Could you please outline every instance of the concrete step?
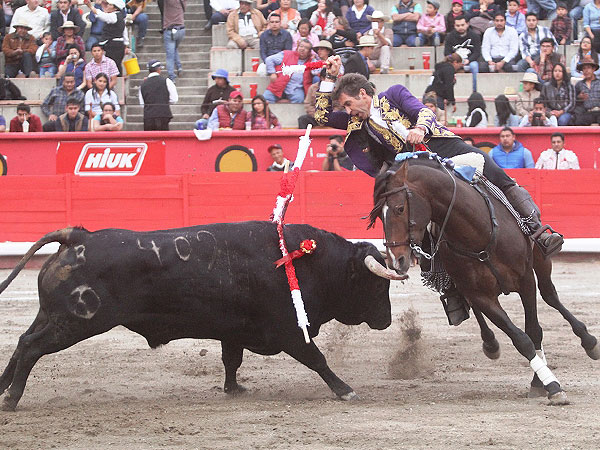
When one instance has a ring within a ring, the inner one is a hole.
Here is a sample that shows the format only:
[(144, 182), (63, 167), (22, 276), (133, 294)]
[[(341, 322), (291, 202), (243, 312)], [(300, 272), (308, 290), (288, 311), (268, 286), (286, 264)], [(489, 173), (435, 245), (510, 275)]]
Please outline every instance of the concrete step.
[[(209, 64), (209, 59), (208, 55), (204, 59), (202, 52), (194, 52), (190, 51), (182, 52), (180, 50), (179, 55), (180, 59), (184, 65), (188, 62), (197, 62), (199, 67), (205, 64), (208, 66)], [(147, 53), (141, 53), (137, 54), (139, 60), (142, 64), (146, 64), (149, 60), (153, 59), (157, 59), (161, 61), (164, 66), (165, 62), (165, 53), (155, 52)]]
[[(190, 11), (188, 11), (186, 7), (185, 17), (185, 21), (187, 25), (188, 20), (203, 20), (206, 22), (205, 14), (202, 8)], [(149, 19), (150, 24), (153, 22), (160, 23), (160, 14), (157, 8), (157, 12), (147, 12)]]
[[(195, 95), (200, 96), (203, 100), (205, 93), (207, 89), (207, 86), (199, 86), (177, 86), (177, 91), (180, 98), (183, 96), (191, 96)], [(129, 95), (137, 95), (139, 88), (139, 84), (134, 85), (130, 85), (129, 90)]]
[[(175, 122), (173, 119), (170, 123), (169, 128), (171, 131), (176, 130), (193, 130), (195, 127), (195, 122)], [(131, 122), (127, 121), (125, 126), (126, 131), (143, 131), (143, 122)]]
[[(182, 78), (177, 78), (176, 83), (176, 87), (189, 86), (198, 87), (206, 84), (206, 79), (203, 83), (200, 80), (201, 75), (199, 75), (199, 71), (194, 72), (196, 73), (191, 73), (191, 69), (184, 73)], [(131, 87), (139, 86), (143, 80), (143, 77), (131, 79), (132, 84)], [(208, 71), (205, 72), (208, 74)]]
[[(179, 97), (177, 105), (201, 105), (204, 99), (204, 95), (201, 95), (197, 93), (191, 94), (183, 94), (178, 91), (178, 97)], [(131, 92), (127, 99), (127, 103), (128, 107), (133, 106), (139, 105), (139, 96), (135, 92)]]
[[(173, 115), (183, 120), (198, 120), (200, 113), (200, 104), (196, 105), (182, 105), (176, 104), (170, 106), (172, 111)], [(139, 116), (139, 121), (142, 121), (142, 105), (128, 105), (127, 110), (127, 116), (130, 120), (134, 117)]]
[[(179, 52), (180, 54), (189, 52), (202, 53), (206, 52), (208, 54), (212, 46), (208, 39), (207, 42), (198, 42), (195, 38), (192, 46), (185, 40), (179, 48)], [(153, 53), (161, 53), (164, 58), (165, 53), (164, 44), (162, 40), (151, 44), (147, 37), (144, 41), (144, 46), (138, 50), (138, 57), (140, 54)]]

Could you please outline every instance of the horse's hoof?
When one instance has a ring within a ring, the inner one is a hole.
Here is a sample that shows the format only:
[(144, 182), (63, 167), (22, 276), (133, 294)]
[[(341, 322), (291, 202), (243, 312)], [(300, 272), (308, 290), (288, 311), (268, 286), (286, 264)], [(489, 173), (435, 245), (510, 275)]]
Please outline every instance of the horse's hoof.
[(0, 408), (0, 410), (4, 411), (13, 412), (15, 411), (17, 404), (13, 402), (7, 397), (5, 397)]
[(493, 338), (493, 340), (489, 342), (485, 342), (485, 340), (482, 344), (482, 348), (485, 355), (487, 357), (492, 360), (495, 360), (499, 358), (501, 353), (499, 344), (497, 340)]
[(236, 386), (224, 388), (224, 392), (229, 395), (235, 397), (235, 396), (239, 396), (244, 394), (247, 392), (247, 388), (241, 385), (237, 384)]
[(547, 393), (545, 389), (542, 387), (535, 386), (531, 386), (529, 391), (527, 394), (527, 398), (533, 398), (546, 397)]
[(595, 346), (592, 349), (588, 350), (586, 348), (586, 352), (587, 354), (591, 359), (596, 360), (600, 359), (600, 342), (597, 342)]
[(346, 401), (360, 400), (360, 397), (353, 391), (350, 392), (339, 397), (341, 400)]
[(553, 406), (557, 406), (566, 405), (570, 404), (570, 403), (566, 394), (564, 391), (560, 391), (556, 393), (548, 396), (549, 401), (548, 405)]

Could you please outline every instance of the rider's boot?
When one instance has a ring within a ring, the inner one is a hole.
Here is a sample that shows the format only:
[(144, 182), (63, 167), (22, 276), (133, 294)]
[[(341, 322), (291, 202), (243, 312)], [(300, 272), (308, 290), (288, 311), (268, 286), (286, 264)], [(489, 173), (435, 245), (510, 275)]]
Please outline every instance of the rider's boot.
[(546, 258), (561, 249), (564, 242), (563, 236), (555, 231), (548, 225), (542, 225), (541, 220), (540, 212), (527, 190), (517, 185), (514, 185), (507, 189), (504, 193), (511, 204), (515, 209), (527, 223), (534, 233), (531, 236)]
[(442, 303), (448, 319), (449, 325), (457, 326), (470, 317), (469, 312), (469, 306), (463, 295), (456, 288), (453, 283), (448, 289), (445, 289), (440, 297)]

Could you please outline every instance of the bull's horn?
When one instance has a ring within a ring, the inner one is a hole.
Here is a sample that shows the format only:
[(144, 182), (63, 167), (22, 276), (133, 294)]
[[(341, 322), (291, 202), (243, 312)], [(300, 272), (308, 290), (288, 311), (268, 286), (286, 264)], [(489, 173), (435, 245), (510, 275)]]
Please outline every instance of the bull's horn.
[(391, 280), (404, 280), (408, 278), (408, 274), (399, 274), (385, 267), (380, 263), (371, 255), (367, 255), (364, 260), (366, 267), (373, 273), (378, 276)]

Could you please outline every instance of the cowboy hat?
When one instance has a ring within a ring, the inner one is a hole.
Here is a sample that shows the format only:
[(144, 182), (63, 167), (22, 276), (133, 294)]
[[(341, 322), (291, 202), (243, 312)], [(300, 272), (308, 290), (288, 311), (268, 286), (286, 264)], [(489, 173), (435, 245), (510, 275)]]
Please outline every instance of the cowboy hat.
[(383, 12), (379, 10), (375, 10), (371, 15), (366, 15), (367, 19), (371, 21), (376, 20), (382, 20), (385, 22), (389, 20), (389, 18), (383, 14)]
[(522, 82), (530, 82), (535, 84), (539, 84), (539, 80), (537, 75), (535, 73), (531, 72), (525, 72), (523, 76)]
[(59, 32), (61, 32), (66, 28), (73, 28), (75, 33), (78, 33), (80, 29), (80, 27), (74, 24), (72, 21), (68, 20), (64, 22), (63, 25), (57, 28)]
[(378, 44), (375, 39), (374, 36), (370, 35), (364, 35), (360, 37), (358, 47), (376, 47)]
[(14, 28), (18, 27), (22, 27), (28, 29), (28, 30), (32, 30), (32, 27), (27, 24), (28, 23), (23, 20), (22, 20), (15, 23), (11, 23), (11, 27), (12, 25)]
[(590, 65), (594, 67), (594, 71), (598, 70), (600, 66), (599, 65), (599, 64), (592, 59), (589, 55), (586, 55), (583, 60), (580, 61), (577, 65), (576, 70), (580, 73), (585, 65)]
[(321, 40), (314, 48), (313, 46), (313, 50), (317, 51), (320, 48), (324, 48), (328, 50), (330, 55), (332, 55), (334, 52), (332, 44), (329, 41), (325, 40)]

